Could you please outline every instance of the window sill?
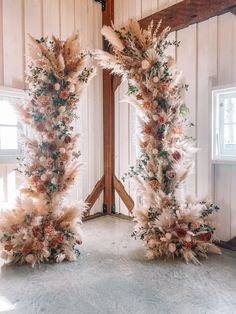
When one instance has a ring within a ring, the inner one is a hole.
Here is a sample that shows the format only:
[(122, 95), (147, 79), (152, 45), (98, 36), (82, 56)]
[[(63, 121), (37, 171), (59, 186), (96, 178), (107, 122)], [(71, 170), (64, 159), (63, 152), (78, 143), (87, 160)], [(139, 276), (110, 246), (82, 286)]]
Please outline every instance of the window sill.
[(217, 164), (221, 165), (219, 164), (226, 165), (236, 165), (236, 158), (235, 160), (231, 159), (219, 159), (215, 160), (212, 160), (212, 164), (217, 165)]

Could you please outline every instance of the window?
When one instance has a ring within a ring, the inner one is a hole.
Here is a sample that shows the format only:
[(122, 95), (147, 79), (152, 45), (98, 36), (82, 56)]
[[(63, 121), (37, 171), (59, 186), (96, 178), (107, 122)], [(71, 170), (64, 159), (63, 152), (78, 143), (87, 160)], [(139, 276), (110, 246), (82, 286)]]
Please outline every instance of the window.
[(16, 178), (16, 175), (14, 170), (17, 166), (16, 162), (16, 158), (20, 151), (19, 146), (19, 135), (18, 137), (19, 126), (20, 126), (17, 118), (17, 114), (14, 108), (15, 104), (24, 102), (26, 98), (25, 93), (21, 90), (11, 89), (0, 87), (0, 208), (10, 208), (14, 202), (16, 195), (17, 188), (20, 183), (19, 179)]
[(0, 162), (4, 160), (15, 159), (19, 153), (18, 136), (19, 124), (17, 118), (17, 114), (13, 106), (17, 103), (22, 103), (25, 99), (25, 95), (22, 90), (10, 89), (0, 87)]
[(217, 89), (213, 90), (212, 96), (213, 104), (213, 134), (212, 141), (213, 161), (225, 161), (236, 162), (236, 87), (229, 87), (227, 88)]

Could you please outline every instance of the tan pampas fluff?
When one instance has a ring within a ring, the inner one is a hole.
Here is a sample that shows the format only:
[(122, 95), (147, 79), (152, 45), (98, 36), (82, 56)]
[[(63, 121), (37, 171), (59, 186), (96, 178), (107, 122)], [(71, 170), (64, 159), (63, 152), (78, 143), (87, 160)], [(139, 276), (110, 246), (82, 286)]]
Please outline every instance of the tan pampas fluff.
[(135, 206), (133, 212), (136, 225), (132, 237), (143, 239), (149, 259), (164, 257), (170, 258), (183, 257), (188, 262), (199, 263), (198, 258), (204, 256), (209, 252), (221, 253), (219, 249), (213, 244), (215, 227), (209, 218), (219, 208), (215, 205), (204, 200), (191, 200), (184, 195), (184, 184), (192, 168), (193, 162), (193, 155), (196, 151), (194, 144), (187, 135), (189, 122), (187, 118), (188, 110), (184, 102), (184, 92), (187, 88), (184, 82), (182, 73), (178, 71), (174, 65), (174, 59), (166, 54), (166, 48), (171, 45), (179, 46), (177, 41), (171, 42), (167, 39), (169, 27), (160, 32), (160, 21), (155, 30), (153, 21), (146, 30), (141, 30), (138, 22), (130, 20), (127, 26), (120, 29), (112, 29), (106, 26), (102, 32), (113, 47), (113, 55), (107, 53), (95, 52), (96, 57), (102, 66), (122, 75), (123, 79), (128, 79), (129, 87), (130, 103), (138, 109), (138, 121), (137, 136), (139, 144), (139, 152), (136, 165), (130, 167), (124, 178), (133, 178), (137, 184), (137, 192), (142, 203)]
[(90, 52), (81, 51), (77, 32), (64, 42), (54, 36), (49, 42), (47, 38), (37, 40), (29, 36), (31, 49), (29, 50), (27, 78), (30, 99), (25, 105), (16, 107), (23, 121), (29, 125), (31, 136), (22, 135), (22, 156), (19, 160), (18, 172), (24, 176), (24, 185), (19, 189), (20, 195), (13, 210), (1, 213), (0, 218), (0, 249), (3, 257), (7, 262), (36, 264), (43, 262), (60, 262), (64, 260), (75, 260), (79, 254), (78, 245), (82, 244), (80, 226), (82, 213), (85, 206), (82, 202), (76, 206), (63, 206), (63, 197), (74, 182), (80, 164), (77, 159), (81, 156), (77, 146), (79, 135), (74, 133), (74, 121), (76, 117), (78, 103), (82, 90), (94, 74), (94, 68), (89, 64)]
[(113, 29), (109, 26), (103, 26), (102, 31), (101, 29), (101, 34), (115, 47), (119, 50), (122, 51), (124, 48), (124, 44), (123, 46), (122, 42), (117, 35)]

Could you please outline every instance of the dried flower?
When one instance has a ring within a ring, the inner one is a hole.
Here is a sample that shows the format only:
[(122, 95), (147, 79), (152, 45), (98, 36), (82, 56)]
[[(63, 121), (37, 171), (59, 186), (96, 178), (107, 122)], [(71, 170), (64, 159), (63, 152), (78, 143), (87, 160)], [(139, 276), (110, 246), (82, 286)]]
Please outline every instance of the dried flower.
[(71, 137), (70, 136), (66, 136), (64, 140), (65, 143), (67, 144), (71, 142)]
[(63, 91), (61, 91), (60, 96), (61, 99), (66, 100), (69, 96), (69, 92), (65, 90)]
[(175, 230), (178, 237), (183, 237), (187, 234), (186, 230), (185, 230), (181, 228), (178, 228)]
[(184, 242), (184, 248), (188, 250), (191, 250), (192, 248), (192, 243), (190, 242)]
[(144, 128), (144, 133), (147, 134), (151, 134), (152, 129), (150, 125), (148, 124), (146, 124)]
[(153, 180), (149, 181), (149, 184), (151, 188), (155, 191), (158, 189), (158, 181), (156, 180)]
[(153, 78), (153, 83), (158, 83), (159, 82), (159, 78), (156, 76), (154, 77)]
[(25, 246), (24, 244), (23, 250), (24, 254), (29, 254), (32, 250), (32, 249), (31, 245), (26, 244)]
[(177, 161), (181, 159), (181, 155), (178, 151), (174, 151), (176, 152), (172, 153), (172, 157)]
[(44, 185), (41, 185), (37, 186), (37, 192), (41, 193), (45, 193), (47, 191), (47, 187)]
[(152, 108), (152, 104), (149, 102), (144, 102), (142, 106), (145, 110), (150, 110)]
[(57, 91), (60, 90), (61, 87), (59, 83), (57, 83), (54, 85), (54, 89)]
[(170, 233), (166, 233), (165, 236), (166, 239), (169, 240), (172, 238), (172, 234)]
[(45, 105), (46, 104), (48, 103), (49, 99), (49, 97), (45, 95), (42, 95), (38, 97), (38, 101)]
[(40, 178), (42, 180), (40, 181), (44, 181), (43, 182), (47, 180), (47, 175), (46, 174), (42, 174)]
[(148, 60), (142, 60), (141, 65), (142, 69), (144, 70), (148, 70), (150, 68), (150, 64)]
[(170, 179), (174, 179), (176, 176), (176, 172), (173, 170), (167, 170), (166, 172), (166, 176)]
[(13, 247), (11, 244), (6, 244), (4, 247), (4, 250), (9, 251), (10, 251), (14, 248)]
[(67, 161), (68, 159), (68, 154), (66, 153), (64, 153), (60, 155), (60, 159), (63, 161)]
[(38, 123), (36, 126), (36, 130), (39, 132), (43, 132), (44, 131), (44, 127), (45, 127), (43, 123)]
[(169, 243), (168, 248), (168, 249), (170, 253), (174, 253), (176, 250), (176, 245), (173, 243)]

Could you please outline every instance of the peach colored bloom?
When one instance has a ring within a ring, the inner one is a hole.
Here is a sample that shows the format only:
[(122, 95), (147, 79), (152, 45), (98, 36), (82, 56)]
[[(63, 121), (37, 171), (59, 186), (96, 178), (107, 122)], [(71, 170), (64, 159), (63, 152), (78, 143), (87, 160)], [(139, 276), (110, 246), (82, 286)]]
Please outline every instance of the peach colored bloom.
[(144, 128), (144, 133), (146, 134), (150, 134), (151, 132), (151, 126), (147, 124), (146, 124)]
[(144, 102), (142, 106), (145, 110), (150, 110), (152, 108), (152, 104), (149, 102)]
[(156, 180), (152, 180), (148, 182), (150, 183), (149, 184), (151, 188), (155, 191), (157, 190), (158, 186), (158, 181)]
[(146, 148), (148, 144), (147, 142), (140, 142), (140, 148)]
[(181, 134), (181, 130), (179, 128), (175, 127), (173, 128), (172, 129), (172, 133), (177, 135)]
[(66, 153), (64, 153), (60, 155), (60, 159), (63, 161), (67, 161), (68, 159), (68, 154)]
[(10, 244), (6, 244), (4, 247), (5, 250), (7, 251), (11, 251), (13, 248), (14, 247)]
[(44, 95), (42, 95), (38, 97), (39, 102), (43, 103), (41, 104), (46, 104), (47, 103), (49, 99), (48, 96)]

